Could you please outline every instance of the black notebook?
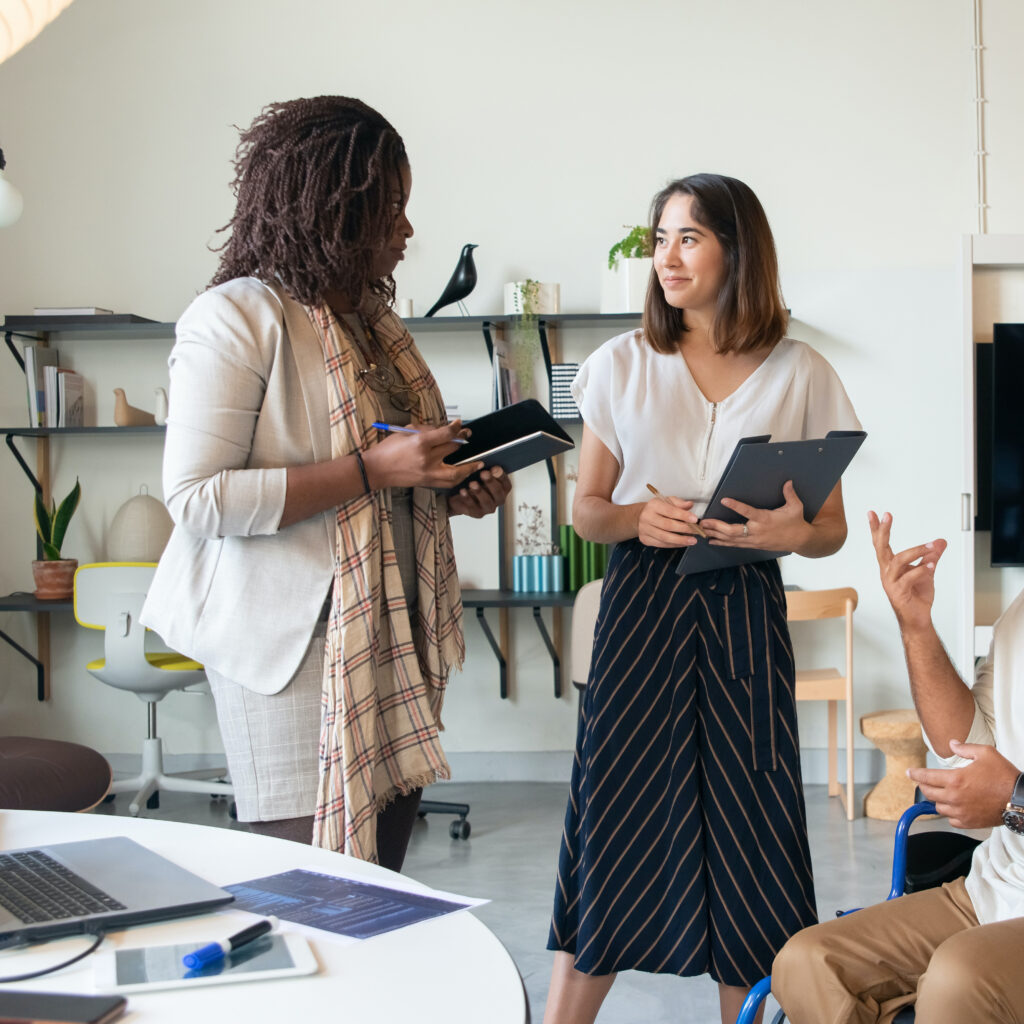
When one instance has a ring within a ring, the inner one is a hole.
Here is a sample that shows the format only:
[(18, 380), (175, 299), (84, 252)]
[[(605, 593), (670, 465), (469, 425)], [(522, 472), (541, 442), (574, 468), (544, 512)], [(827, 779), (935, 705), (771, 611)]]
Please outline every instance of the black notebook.
[(505, 407), (466, 423), (471, 432), (468, 443), (446, 457), (444, 461), (452, 465), (483, 460), (486, 468), (497, 466), (510, 473), (573, 448), (575, 443), (536, 399), (529, 399)]
[[(757, 508), (774, 509), (784, 504), (783, 487), (787, 480), (792, 480), (797, 494), (804, 506), (804, 517), (809, 523), (814, 519), (866, 437), (864, 431), (831, 431), (823, 438), (784, 442), (772, 442), (769, 435), (741, 439), (737, 444), (703, 516), (729, 523), (744, 522), (743, 516), (721, 504), (721, 498), (731, 498)], [(790, 552), (710, 545), (707, 539), (698, 538), (697, 543), (684, 550), (675, 571), (681, 575), (778, 558)]]

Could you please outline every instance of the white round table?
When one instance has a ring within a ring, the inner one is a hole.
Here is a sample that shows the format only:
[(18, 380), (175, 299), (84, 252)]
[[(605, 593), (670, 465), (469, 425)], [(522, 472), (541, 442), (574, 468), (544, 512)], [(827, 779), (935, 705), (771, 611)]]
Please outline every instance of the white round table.
[[(332, 1021), (432, 1024), (485, 1020), (490, 1024), (522, 1024), (529, 1019), (528, 1005), (519, 971), (501, 943), (472, 913), (464, 910), (346, 946), (319, 933), (309, 942), (322, 969), (313, 976), (129, 994), (126, 1023), (183, 1024), (245, 1022)], [(117, 834), (126, 836), (221, 886), (304, 866), (369, 881), (394, 880), (393, 872), (358, 860), (295, 843), (233, 830), (157, 820), (102, 815), (0, 810), (0, 851)], [(101, 949), (206, 941), (226, 933), (225, 922), (208, 914), (131, 928), (108, 935)], [(0, 976), (9, 976), (64, 960), (85, 947), (86, 939), (76, 936), (29, 948), (0, 951)], [(93, 992), (91, 957), (61, 971), (12, 986), (41, 991)]]

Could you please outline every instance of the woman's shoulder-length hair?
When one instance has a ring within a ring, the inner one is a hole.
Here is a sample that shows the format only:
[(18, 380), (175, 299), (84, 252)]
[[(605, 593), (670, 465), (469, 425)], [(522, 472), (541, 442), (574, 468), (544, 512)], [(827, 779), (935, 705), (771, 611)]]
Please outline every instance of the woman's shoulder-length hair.
[[(718, 297), (713, 324), (713, 335), (718, 352), (741, 352), (774, 347), (784, 336), (789, 320), (781, 292), (774, 239), (763, 207), (749, 186), (735, 178), (703, 172), (671, 182), (652, 199), (650, 214), (650, 240), (654, 251), (658, 225), (667, 202), (675, 195), (692, 196), (691, 212), (699, 224), (713, 232), (723, 248), (725, 275)], [(684, 311), (669, 305), (655, 273), (652, 269), (643, 312), (644, 337), (654, 350), (668, 354), (675, 352), (686, 329)]]

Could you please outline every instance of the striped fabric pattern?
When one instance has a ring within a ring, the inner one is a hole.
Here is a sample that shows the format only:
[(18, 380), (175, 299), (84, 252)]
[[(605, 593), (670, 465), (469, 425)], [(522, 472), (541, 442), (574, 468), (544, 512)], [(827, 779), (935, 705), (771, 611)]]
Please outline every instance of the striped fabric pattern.
[(769, 973), (773, 957), (790, 934), (817, 921), (799, 761), (792, 651), (786, 622), (784, 593), (777, 563), (769, 562), (680, 577), (674, 572), (677, 554), (629, 541), (615, 547), (603, 588), (590, 676), (584, 696), (570, 794), (562, 841), (549, 948), (573, 953), (576, 969), (591, 975), (631, 969), (691, 976), (704, 973), (726, 985), (749, 986)]
[[(386, 490), (362, 495), (338, 507), (336, 521), (336, 562), (325, 654), (319, 788), (314, 823), (314, 844), (373, 862), (377, 860), (376, 815), (397, 796), (451, 776), (439, 739), (442, 703), (450, 669), (461, 666), (464, 655), (461, 597), (445, 501), (429, 488), (413, 490), (413, 530), (417, 568), (417, 646), (398, 567)], [(333, 458), (368, 448), (378, 434), (370, 425), (382, 415), (374, 392), (358, 377), (353, 341), (326, 306), (307, 310), (324, 343)], [(439, 389), (400, 319), (383, 309), (373, 329), (399, 375), (419, 396), (419, 422), (441, 424), (447, 421)]]

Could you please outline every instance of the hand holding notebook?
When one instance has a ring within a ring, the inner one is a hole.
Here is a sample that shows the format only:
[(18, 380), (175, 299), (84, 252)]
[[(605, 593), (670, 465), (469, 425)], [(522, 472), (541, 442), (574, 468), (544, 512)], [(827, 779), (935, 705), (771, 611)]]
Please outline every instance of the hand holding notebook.
[(505, 472), (510, 473), (573, 448), (574, 442), (537, 400), (529, 399), (510, 405), (466, 423), (471, 433), (468, 443), (443, 459), (447, 463), (454, 466), (483, 460), (486, 469), (499, 465)]
[[(831, 431), (823, 438), (773, 443), (768, 436), (744, 438), (738, 442), (701, 521), (714, 520), (746, 527), (747, 516), (723, 503), (723, 499), (732, 499), (751, 510), (778, 509), (795, 499), (801, 506), (805, 522), (813, 521), (866, 437), (864, 431)], [(715, 545), (699, 538), (697, 543), (683, 551), (676, 570), (679, 575), (773, 559), (789, 553), (785, 550), (769, 550), (747, 546)], [(787, 494), (786, 486), (791, 481), (792, 495)]]

